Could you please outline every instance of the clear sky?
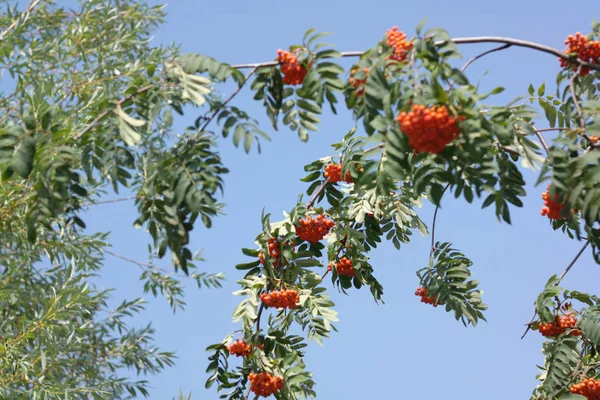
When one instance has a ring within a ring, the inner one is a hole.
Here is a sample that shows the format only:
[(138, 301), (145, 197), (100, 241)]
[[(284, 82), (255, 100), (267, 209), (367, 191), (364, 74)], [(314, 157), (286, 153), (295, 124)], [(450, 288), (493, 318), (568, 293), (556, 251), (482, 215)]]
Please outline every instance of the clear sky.
[[(527, 171), (528, 193), (523, 209), (512, 209), (513, 225), (498, 224), (492, 208), (481, 210), (479, 204), (468, 205), (447, 195), (439, 216), (437, 239), (450, 242), (474, 261), (473, 272), (483, 287), (488, 321), (475, 328), (465, 328), (441, 308), (433, 308), (419, 302), (413, 292), (419, 283), (414, 271), (427, 265), (429, 240), (415, 235), (413, 241), (398, 252), (390, 242), (371, 253), (376, 275), (383, 284), (385, 305), (375, 305), (368, 290), (351, 290), (349, 297), (331, 290), (339, 315), (338, 331), (322, 347), (314, 343), (308, 345), (307, 368), (313, 372), (319, 399), (413, 398), (510, 399), (528, 398), (535, 384), (536, 364), (542, 364), (541, 339), (537, 331), (520, 340), (525, 324), (533, 314), (533, 301), (550, 275), (562, 272), (581, 245), (552, 230), (547, 218), (540, 216), (542, 187), (532, 186), (537, 174)], [(444, 27), (452, 37), (495, 35), (530, 40), (562, 49), (565, 36), (576, 31), (589, 32), (592, 17), (600, 17), (599, 0), (580, 0), (571, 5), (557, 0), (455, 1), (376, 1), (366, 2), (331, 0), (288, 2), (274, 0), (220, 1), (174, 0), (168, 5), (168, 23), (156, 33), (156, 43), (180, 42), (184, 51), (206, 54), (226, 62), (238, 63), (274, 60), (277, 49), (301, 42), (304, 32), (311, 27), (334, 33), (329, 39), (341, 51), (366, 49), (382, 38), (386, 29), (397, 25), (411, 37), (419, 20), (428, 16), (427, 27)], [(235, 282), (241, 275), (233, 266), (248, 259), (240, 251), (240, 247), (253, 247), (253, 240), (260, 230), (260, 213), (264, 206), (277, 219), (294, 205), (298, 195), (306, 189), (302, 166), (320, 157), (332, 155), (330, 144), (338, 141), (353, 125), (349, 114), (341, 112), (339, 116), (324, 114), (320, 131), (312, 135), (308, 144), (302, 144), (295, 134), (284, 129), (273, 133), (262, 109), (245, 90), (233, 103), (259, 118), (265, 131), (273, 136), (273, 142), (264, 144), (262, 154), (246, 154), (232, 145), (230, 137), (219, 142), (221, 153), (231, 173), (225, 177), (226, 216), (218, 218), (210, 231), (200, 227), (193, 232), (192, 247), (204, 249), (206, 272), (225, 272), (228, 280), (222, 290), (207, 290), (188, 285), (186, 311), (173, 315), (163, 298), (151, 299), (146, 312), (133, 322), (140, 325), (152, 320), (160, 347), (178, 352), (177, 366), (149, 379), (153, 387), (151, 399), (172, 399), (180, 387), (194, 399), (218, 399), (215, 390), (205, 391), (206, 346), (217, 342), (239, 326), (231, 322), (231, 313), (239, 300), (230, 293), (238, 288)], [(493, 101), (502, 105), (526, 91), (530, 82), (537, 87), (545, 80), (551, 92), (560, 66), (554, 57), (523, 49), (512, 48), (486, 57), (468, 68), (467, 75), (474, 82), (483, 77), (483, 91), (502, 84), (507, 90)], [(114, 252), (145, 262), (149, 235), (133, 229), (134, 209), (131, 203), (99, 205), (86, 218), (90, 231), (111, 231)], [(114, 302), (143, 295), (137, 266), (108, 257), (100, 283), (106, 287), (115, 287)], [(563, 283), (571, 289), (594, 291), (600, 274), (588, 250)], [(466, 59), (495, 45), (463, 45), (460, 49)], [(176, 122), (181, 129), (189, 124), (203, 111), (197, 111)], [(424, 206), (420, 216), (430, 225), (433, 207)]]

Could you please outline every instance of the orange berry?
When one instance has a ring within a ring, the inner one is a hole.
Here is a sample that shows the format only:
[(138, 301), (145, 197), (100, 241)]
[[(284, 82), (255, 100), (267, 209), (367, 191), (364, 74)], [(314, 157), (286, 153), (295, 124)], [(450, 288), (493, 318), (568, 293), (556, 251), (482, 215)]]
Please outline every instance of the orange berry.
[(330, 230), (335, 224), (332, 220), (328, 220), (322, 214), (317, 216), (300, 220), (300, 225), (295, 227), (296, 233), (300, 239), (305, 240), (311, 243), (316, 243), (323, 239), (328, 234)]
[(409, 51), (413, 49), (414, 45), (413, 42), (406, 40), (406, 35), (401, 31), (399, 31), (397, 26), (394, 26), (393, 28), (386, 31), (387, 40), (387, 44), (393, 49), (393, 54), (389, 58), (389, 59), (401, 62), (405, 61), (407, 57)]
[[(567, 201), (567, 199), (562, 203), (559, 202), (559, 195), (555, 193), (554, 199), (550, 199), (550, 185), (548, 185), (547, 191), (542, 194), (542, 198), (544, 201), (544, 206), (541, 211), (541, 216), (546, 216), (550, 219), (563, 220), (564, 218), (561, 213), (565, 206)], [(578, 212), (575, 209), (574, 212)]]
[(260, 296), (261, 301), (268, 307), (294, 309), (298, 307), (299, 297), (297, 290), (283, 290), (281, 291), (272, 291), (268, 293), (262, 293)]
[(342, 179), (341, 174), (342, 169), (344, 165), (340, 165), (333, 163), (329, 164), (325, 167), (324, 177), (327, 178), (330, 183), (336, 183), (340, 181), (344, 181), (347, 183), (352, 183), (352, 177), (350, 171), (346, 172), (345, 179)]
[(248, 380), (250, 381), (250, 390), (258, 396), (267, 397), (278, 392), (283, 389), (283, 379), (277, 376), (273, 376), (266, 372), (261, 372), (256, 374), (251, 372), (248, 376)]
[(453, 140), (457, 137), (460, 133), (456, 119), (450, 116), (445, 106), (433, 106), (429, 109), (422, 105), (412, 105), (410, 112), (400, 112), (397, 118), (401, 131), (409, 137), (409, 146), (417, 152), (423, 152), (436, 154), (440, 152)]
[(234, 355), (238, 357), (247, 357), (251, 355), (252, 354), (251, 347), (245, 340), (237, 340), (233, 342), (227, 347), (227, 349), (231, 355)]
[(277, 59), (279, 62), (281, 71), (284, 75), (282, 79), (284, 84), (291, 85), (297, 85), (302, 84), (305, 77), (308, 72), (307, 68), (299, 63), (296, 56), (293, 53), (279, 49), (277, 53)]
[(356, 275), (354, 270), (352, 261), (346, 257), (344, 256), (335, 264), (337, 273), (340, 275), (345, 275), (350, 276), (352, 277)]
[[(574, 35), (569, 35), (564, 43), (569, 47), (565, 50), (565, 54), (576, 54), (577, 58), (583, 61), (594, 64), (598, 64), (600, 57), (600, 41), (591, 41), (587, 39), (587, 37), (578, 32)], [(579, 66), (570, 64), (569, 62), (559, 57), (561, 67), (569, 67), (573, 70), (577, 70)], [(581, 68), (580, 72), (580, 76), (585, 76), (590, 73), (590, 68)]]
[(421, 302), (425, 303), (426, 304), (430, 304), (434, 306), (432, 307), (436, 307), (440, 304), (435, 301), (435, 300), (434, 296), (428, 297), (428, 291), (427, 289), (419, 286), (415, 292), (415, 295), (421, 297)]

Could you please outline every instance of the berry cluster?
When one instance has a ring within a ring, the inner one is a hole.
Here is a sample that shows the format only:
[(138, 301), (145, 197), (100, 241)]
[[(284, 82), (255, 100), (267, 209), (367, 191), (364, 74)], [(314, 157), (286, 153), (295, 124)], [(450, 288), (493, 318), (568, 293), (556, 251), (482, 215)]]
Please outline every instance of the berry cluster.
[[(369, 75), (369, 68), (355, 68), (351, 70), (351, 76), (349, 80), (349, 84), (353, 86), (355, 88), (360, 90), (355, 91), (357, 96), (361, 96), (364, 92), (365, 90), (363, 85), (365, 85), (367, 78)], [(355, 74), (362, 70), (365, 74), (366, 75), (364, 79), (359, 79), (354, 77)]]
[(267, 397), (283, 389), (283, 379), (277, 376), (273, 376), (270, 374), (265, 372), (261, 372), (256, 374), (251, 372), (248, 376), (250, 383), (250, 390), (258, 396)]
[[(280, 252), (280, 243), (274, 238), (270, 238), (267, 242), (268, 254), (273, 259), (272, 263), (274, 268), (279, 268), (281, 261), (279, 257), (281, 253)], [(262, 251), (258, 252), (258, 257), (262, 265), (265, 265), (265, 259), (264, 255)], [(295, 245), (292, 243), (290, 245), (294, 250)]]
[(410, 147), (416, 151), (436, 154), (440, 152), (454, 139), (460, 134), (456, 118), (450, 116), (445, 106), (434, 106), (427, 108), (422, 105), (412, 105), (410, 112), (401, 112), (397, 118), (402, 132), (408, 136)]
[(415, 292), (415, 295), (421, 297), (421, 302), (426, 303), (424, 304), (429, 304), (434, 305), (432, 306), (437, 308), (438, 304), (435, 300), (434, 296), (428, 297), (428, 291), (427, 289), (419, 286)]
[[(543, 323), (539, 324), (538, 329), (543, 337), (554, 337), (558, 336), (563, 333), (568, 329), (576, 327), (577, 320), (572, 314), (568, 313), (563, 316), (559, 316), (556, 320), (548, 323)], [(575, 336), (579, 336), (581, 333), (580, 329), (575, 329), (570, 332), (570, 335)]]
[(326, 219), (324, 215), (320, 215), (299, 220), (300, 225), (295, 227), (296, 233), (300, 239), (305, 240), (311, 243), (316, 243), (323, 239), (323, 237), (329, 233), (330, 229), (336, 224), (331, 220)]
[(267, 293), (262, 293), (260, 296), (261, 301), (268, 307), (281, 308), (285, 308), (294, 309), (298, 307), (299, 297), (297, 290), (284, 290), (282, 291), (274, 291)]
[(299, 63), (297, 57), (293, 53), (279, 49), (277, 52), (277, 59), (281, 65), (281, 72), (284, 74), (283, 79), (283, 83), (289, 85), (298, 85), (302, 83), (308, 71), (304, 66)]
[(569, 391), (573, 394), (578, 394), (583, 396), (590, 400), (600, 400), (600, 380), (595, 379), (591, 378), (586, 378), (581, 382), (572, 386)]
[(234, 355), (238, 357), (247, 357), (251, 355), (252, 353), (251, 346), (244, 340), (237, 340), (233, 342), (227, 347), (227, 349), (231, 355)]
[(353, 267), (353, 264), (351, 260), (344, 256), (335, 264), (337, 273), (340, 275), (355, 276), (355, 271)]
[(408, 53), (414, 46), (413, 42), (407, 41), (406, 36), (402, 31), (399, 31), (397, 25), (391, 29), (386, 30), (387, 40), (387, 44), (393, 49), (394, 53), (388, 58), (390, 59), (402, 62), (406, 60)]
[(329, 164), (325, 167), (324, 177), (327, 178), (330, 183), (336, 183), (340, 181), (344, 181), (347, 183), (352, 183), (352, 177), (350, 171), (347, 172), (343, 180), (341, 176), (341, 173), (343, 166), (338, 164), (333, 163)]
[[(580, 60), (592, 63), (599, 63), (600, 55), (600, 41), (591, 41), (587, 39), (587, 37), (578, 32), (574, 35), (569, 35), (564, 43), (568, 46), (568, 49), (564, 52), (569, 55), (575, 53)], [(585, 76), (590, 72), (589, 68), (582, 67), (580, 71), (580, 76)], [(561, 67), (567, 67), (571, 63), (561, 58), (559, 58)], [(578, 66), (573, 66), (572, 69), (576, 70)]]
[[(561, 220), (565, 218), (561, 214), (566, 204), (567, 198), (563, 203), (559, 203), (560, 199), (558, 194), (555, 195), (553, 200), (550, 196), (550, 185), (549, 185), (546, 192), (542, 193), (542, 198), (544, 201), (544, 206), (541, 211), (541, 216), (546, 216), (550, 219)], [(574, 212), (578, 212), (575, 209)]]

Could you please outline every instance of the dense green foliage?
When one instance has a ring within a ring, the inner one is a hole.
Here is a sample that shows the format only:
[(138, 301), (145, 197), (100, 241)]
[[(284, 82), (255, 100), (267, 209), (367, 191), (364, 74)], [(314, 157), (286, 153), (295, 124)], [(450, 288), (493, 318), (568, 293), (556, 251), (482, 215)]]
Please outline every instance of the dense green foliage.
[[(154, 347), (152, 326), (138, 328), (128, 325), (127, 318), (143, 310), (143, 299), (125, 300), (115, 311), (107, 307), (108, 294), (90, 283), (110, 253), (109, 234), (88, 234), (82, 213), (112, 191), (131, 191), (139, 213), (130, 222), (150, 233), (149, 259), (171, 257), (174, 273), (139, 261), (145, 291), (165, 297), (174, 311), (185, 306), (182, 278), (192, 278), (202, 287), (219, 287), (223, 275), (200, 272), (197, 263), (203, 259), (190, 248), (189, 232), (200, 224), (210, 229), (213, 218), (222, 213), (221, 194), (227, 170), (216, 149), (220, 135), (249, 152), (270, 138), (253, 117), (228, 102), (247, 85), (264, 108), (274, 130), (283, 124), (306, 142), (318, 127), (322, 113), (345, 106), (352, 112), (355, 126), (334, 147), (338, 155), (319, 159), (305, 166), (308, 202), (302, 197), (278, 222), (263, 214), (261, 231), (255, 239), (256, 248), (241, 251), (252, 259), (236, 268), (245, 272), (236, 295), (244, 297), (232, 315), (243, 327), (210, 347), (207, 388), (215, 385), (224, 399), (248, 399), (250, 374), (264, 371), (283, 378), (283, 389), (274, 394), (278, 399), (315, 398), (315, 383), (303, 360), (307, 339), (320, 343), (334, 331), (337, 314), (325, 286), (326, 278), (344, 294), (367, 287), (376, 301), (384, 301), (384, 289), (367, 253), (389, 239), (398, 250), (416, 233), (430, 234), (415, 210), (425, 200), (438, 206), (444, 195), (483, 200), (483, 208), (492, 207), (498, 220), (511, 223), (511, 207), (521, 207), (526, 185), (520, 169), (542, 167), (539, 182), (551, 182), (550, 197), (559, 197), (564, 212), (550, 223), (573, 239), (590, 243), (600, 264), (600, 199), (598, 162), (600, 67), (563, 55), (571, 64), (557, 75), (557, 93), (547, 94), (544, 85), (503, 106), (484, 103), (503, 88), (481, 94), (464, 73), (450, 62), (460, 57), (457, 45), (442, 29), (419, 29), (402, 60), (389, 59), (395, 51), (385, 39), (363, 53), (341, 53), (320, 41), (326, 34), (308, 31), (301, 45), (289, 47), (306, 71), (300, 86), (287, 85), (279, 61), (235, 67), (198, 54), (181, 54), (176, 47), (152, 47), (149, 34), (164, 21), (163, 7), (150, 7), (142, 0), (94, 0), (82, 2), (77, 10), (67, 10), (47, 1), (34, 0), (25, 11), (8, 5), (0, 20), (0, 59), (6, 75), (0, 102), (0, 290), (0, 397), (14, 399), (122, 399), (148, 395), (146, 380), (128, 380), (122, 376), (127, 368), (139, 375), (158, 372), (174, 363), (174, 354)], [(533, 329), (552, 322), (566, 309), (577, 316), (578, 325), (548, 339), (543, 348), (545, 361), (532, 399), (553, 399), (567, 394), (575, 382), (598, 375), (600, 336), (600, 300), (593, 295), (563, 289), (557, 276), (551, 278), (535, 304), (539, 318), (529, 325)], [(485, 319), (482, 291), (471, 275), (471, 261), (449, 243), (432, 240), (430, 264), (416, 273), (431, 299), (467, 326)], [(415, 105), (444, 106), (457, 121), (460, 133), (438, 153), (415, 152), (397, 121), (398, 113), (409, 111)], [(336, 223), (323, 241), (309, 242), (299, 237), (297, 229), (303, 219), (322, 214)], [(266, 307), (260, 296), (277, 289), (296, 289), (300, 301), (289, 310)], [(252, 354), (235, 364), (227, 347), (237, 337), (252, 345)], [(341, 177), (351, 176), (353, 183), (331, 183), (322, 172), (331, 163), (342, 165)], [(364, 86), (353, 86), (339, 58), (358, 57), (355, 76)], [(224, 101), (215, 89), (219, 83), (235, 83), (238, 89)], [(193, 114), (189, 129), (173, 132), (173, 119)], [(557, 137), (548, 148), (539, 129), (557, 129)], [(341, 259), (352, 261), (352, 273), (341, 273)], [(598, 40), (600, 29), (595, 22), (588, 40)], [(541, 110), (550, 128), (537, 128)], [(505, 44), (495, 52), (518, 44), (509, 40), (495, 40)], [(524, 47), (549, 52), (532, 43)], [(592, 72), (580, 76), (583, 65)]]

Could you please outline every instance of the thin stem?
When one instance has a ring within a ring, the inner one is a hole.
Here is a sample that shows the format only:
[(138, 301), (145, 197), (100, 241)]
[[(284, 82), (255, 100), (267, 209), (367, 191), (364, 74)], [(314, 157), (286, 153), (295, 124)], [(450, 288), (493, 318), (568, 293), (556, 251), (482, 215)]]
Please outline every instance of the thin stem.
[(541, 133), (540, 134), (541, 130), (534, 130), (534, 132), (544, 149), (548, 157), (549, 157), (549, 147), (545, 139)]
[(448, 188), (449, 188), (450, 184), (449, 182), (444, 188), (438, 204), (435, 209), (433, 218), (432, 227), (432, 235), (431, 242), (430, 255), (430, 259), (432, 256), (434, 251), (435, 241), (435, 233), (438, 210), (440, 209), (441, 199)]
[(105, 204), (121, 202), (126, 201), (134, 200), (138, 198), (139, 197), (134, 196), (132, 197), (121, 198), (110, 200), (106, 200), (102, 201), (92, 202), (85, 204), (84, 205), (84, 206), (88, 206)]
[[(510, 48), (513, 44), (504, 44), (502, 46), (488, 50), (474, 57), (467, 61), (463, 66), (460, 71), (463, 72), (474, 62), (479, 59), (489, 54), (506, 49)], [(452, 81), (448, 89), (449, 90), (452, 88), (455, 83), (456, 82)]]
[[(563, 272), (559, 278), (559, 280), (554, 285), (558, 285), (575, 264), (586, 249), (590, 243), (588, 239), (583, 246), (569, 264)], [(526, 324), (527, 328), (521, 337), (522, 340), (529, 331), (537, 315), (537, 310), (535, 310), (533, 316), (530, 321), (530, 322)]]
[(307, 204), (307, 209), (311, 209), (314, 205), (318, 197), (323, 191), (329, 183), (329, 181), (325, 180), (317, 189), (315, 193), (312, 197)]
[(252, 75), (256, 72), (258, 68), (253, 68), (245, 77), (244, 82), (222, 103), (206, 121), (202, 127), (201, 127), (200, 131), (204, 131), (209, 124), (226, 105), (238, 94), (247, 82)]
[[(449, 40), (457, 44), (492, 43), (501, 43), (508, 44), (512, 46), (528, 48), (552, 55), (571, 62), (580, 66), (595, 70), (600, 70), (600, 65), (587, 62), (577, 58), (571, 57), (559, 50), (533, 42), (510, 38), (489, 36), (480, 36), (482, 37), (456, 38)], [(269, 61), (271, 62), (240, 64), (231, 66), (237, 69), (257, 68), (274, 66), (278, 65), (278, 61)], [(341, 57), (361, 57), (365, 52), (359, 51), (341, 52)], [(446, 41), (436, 41), (437, 46), (448, 42)]]

